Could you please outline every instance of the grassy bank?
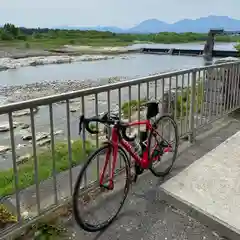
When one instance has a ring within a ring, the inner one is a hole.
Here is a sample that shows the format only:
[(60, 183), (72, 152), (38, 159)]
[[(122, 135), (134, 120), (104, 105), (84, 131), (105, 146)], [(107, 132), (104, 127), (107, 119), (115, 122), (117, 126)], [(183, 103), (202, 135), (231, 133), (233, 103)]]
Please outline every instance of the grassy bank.
[(240, 43), (238, 43), (235, 47), (240, 53)]
[[(176, 118), (179, 119), (184, 118), (186, 115), (190, 113), (190, 109), (191, 91), (191, 87), (185, 87), (182, 92), (180, 90), (177, 95), (177, 99), (176, 103), (172, 102), (171, 107), (171, 111), (174, 115), (175, 113), (176, 112)], [(146, 103), (146, 99), (141, 99), (140, 101), (136, 100), (132, 100), (124, 103), (123, 104), (121, 108), (121, 111), (125, 119), (129, 117), (129, 108), (131, 108), (131, 114), (132, 114), (137, 111)], [(203, 104), (203, 84), (201, 80), (197, 80), (196, 92), (194, 108), (194, 112), (198, 113), (201, 109), (201, 105)], [(176, 107), (176, 111), (175, 110)]]
[[(78, 45), (101, 46), (125, 46), (130, 45), (136, 43), (146, 42), (159, 43), (176, 43), (199, 42), (206, 41), (207, 37), (207, 34), (193, 33), (181, 33), (164, 32), (156, 34), (120, 34), (109, 32), (87, 31), (74, 30), (44, 29), (34, 29), (18, 28), (11, 24), (5, 24), (3, 28), (0, 28), (0, 47), (13, 47), (26, 48), (49, 49), (62, 47), (64, 45)], [(232, 42), (240, 40), (240, 36), (217, 36), (215, 41), (228, 42)]]
[[(38, 172), (39, 182), (47, 179), (52, 176), (53, 163), (52, 158), (52, 152), (50, 148), (40, 151), (37, 156), (38, 160)], [(19, 188), (22, 189), (29, 187), (35, 183), (34, 176), (34, 162), (32, 158), (24, 163), (18, 166), (18, 170)], [(55, 144), (55, 154), (56, 172), (59, 173), (65, 170), (69, 169), (68, 147), (67, 143), (64, 142)], [(13, 168), (8, 170), (0, 171), (0, 196), (4, 196), (12, 194), (15, 192), (15, 186)], [(77, 140), (72, 143), (72, 167), (76, 166), (86, 159), (85, 158), (82, 148), (83, 146), (81, 140)], [(88, 141), (86, 141), (86, 153), (89, 154), (95, 147)]]
[(123, 105), (121, 107), (121, 111), (124, 117), (124, 118), (128, 118), (129, 117), (129, 113), (130, 113), (129, 109), (131, 109), (131, 114), (132, 114), (137, 111), (141, 109), (139, 108), (144, 105), (146, 103), (146, 99), (141, 99), (140, 101), (136, 100), (132, 100), (128, 102), (123, 103)]
[[(178, 94), (176, 105), (176, 114), (178, 119), (184, 118), (186, 115), (190, 113), (191, 97), (191, 87), (188, 87), (184, 88), (182, 93)], [(194, 111), (195, 113), (199, 113), (201, 109), (202, 104), (204, 99), (203, 84), (201, 80), (200, 80), (197, 82), (195, 100), (194, 107)], [(175, 104), (174, 102), (173, 107), (174, 113), (175, 111)]]

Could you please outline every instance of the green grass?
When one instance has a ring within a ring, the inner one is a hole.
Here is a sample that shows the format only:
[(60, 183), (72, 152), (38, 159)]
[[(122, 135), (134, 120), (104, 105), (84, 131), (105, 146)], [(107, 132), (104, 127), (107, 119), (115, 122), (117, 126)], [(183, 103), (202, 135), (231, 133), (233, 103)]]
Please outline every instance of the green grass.
[(99, 130), (97, 128), (97, 124), (95, 123), (90, 123), (89, 126), (89, 128), (93, 131)]
[[(205, 37), (203, 36), (190, 37), (186, 36), (181, 36), (178, 34), (173, 34), (165, 35), (159, 32), (158, 37), (153, 37), (149, 34), (150, 35), (145, 34), (145, 39), (139, 40), (137, 39), (142, 39), (137, 35), (131, 35), (131, 39), (126, 39), (122, 36), (118, 38), (116, 37), (110, 37), (104, 38), (100, 36), (97, 38), (91, 38), (91, 36), (83, 37), (79, 35), (74, 36), (69, 38), (65, 37), (58, 37), (53, 39), (46, 36), (46, 37), (41, 39), (37, 39), (32, 37), (28, 37), (24, 40), (0, 41), (0, 46), (10, 47), (14, 47), (22, 49), (54, 49), (63, 47), (65, 45), (88, 46), (99, 47), (104, 46), (108, 47), (109, 46), (128, 46), (133, 44), (137, 42), (140, 43), (152, 42), (153, 43), (169, 43), (167, 44), (176, 43), (201, 42), (205, 42)], [(229, 38), (223, 37), (218, 37), (215, 41), (224, 42), (229, 42), (230, 40)], [(230, 41), (239, 40), (239, 39), (231, 39), (232, 40)]]
[(240, 52), (240, 42), (238, 42), (236, 46), (235, 45), (236, 50)]
[(124, 103), (121, 107), (121, 111), (123, 115), (125, 118), (129, 117), (129, 108), (131, 108), (131, 114), (139, 110), (142, 105), (144, 105), (145, 102), (146, 104), (146, 99), (141, 99), (140, 101), (136, 100), (132, 100)]
[[(185, 117), (188, 112), (189, 115), (190, 109), (191, 91), (191, 87), (187, 87), (185, 88), (184, 88), (182, 94), (180, 91), (177, 96), (176, 109), (176, 115), (177, 119), (179, 119)], [(124, 117), (127, 118), (129, 117), (129, 108), (131, 108), (131, 114), (139, 110), (140, 106), (144, 105), (145, 102), (146, 104), (146, 99), (141, 99), (140, 101), (136, 100), (131, 100), (130, 102), (126, 102), (122, 105), (121, 110), (123, 114)], [(195, 101), (194, 108), (194, 112), (199, 112), (203, 103), (203, 97), (204, 99), (203, 92), (203, 84), (201, 80), (200, 79), (197, 83)], [(172, 106), (172, 110), (174, 114), (175, 112), (175, 102), (173, 102)]]
[(100, 39), (78, 39), (74, 40), (62, 39), (30, 39), (30, 38), (26, 41), (8, 41), (0, 42), (0, 47), (13, 47), (21, 49), (55, 49), (63, 47), (65, 45), (87, 46), (99, 47), (106, 46), (106, 47), (111, 46), (111, 47), (118, 46), (127, 46), (133, 43), (131, 42), (124, 42), (119, 40), (111, 39), (104, 39), (106, 40)]
[[(53, 162), (52, 159), (52, 152), (50, 148), (40, 151), (37, 157), (38, 157), (38, 174), (39, 182), (47, 179), (51, 177), (52, 175)], [(35, 183), (34, 176), (34, 162), (32, 158), (26, 162), (18, 166), (18, 170), (19, 188), (22, 189), (29, 187)], [(56, 143), (55, 148), (56, 172), (59, 173), (65, 170), (69, 169), (68, 146), (66, 142)], [(6, 170), (0, 171), (0, 196), (4, 196), (12, 194), (15, 192), (14, 177), (13, 169)], [(82, 147), (82, 140), (77, 140), (72, 143), (72, 167), (76, 166), (85, 160), (85, 158)], [(89, 141), (86, 141), (86, 154), (90, 154), (93, 151), (94, 147)]]
[[(188, 116), (189, 115), (191, 103), (191, 87), (188, 87), (184, 89), (182, 95), (180, 92), (179, 95), (177, 97), (176, 112), (177, 116), (175, 117), (179, 118), (177, 119), (185, 117), (188, 112)], [(196, 90), (195, 101), (194, 108), (194, 112), (200, 112), (202, 104), (203, 104), (204, 97), (203, 92), (203, 84), (201, 80), (200, 79), (197, 83)], [(175, 110), (175, 103), (173, 103), (173, 110)]]

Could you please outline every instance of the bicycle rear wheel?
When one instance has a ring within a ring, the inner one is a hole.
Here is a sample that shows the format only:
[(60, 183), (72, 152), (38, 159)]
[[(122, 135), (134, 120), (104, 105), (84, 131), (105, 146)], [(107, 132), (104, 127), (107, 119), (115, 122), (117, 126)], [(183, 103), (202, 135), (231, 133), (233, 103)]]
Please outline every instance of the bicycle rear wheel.
[[(178, 144), (179, 139), (178, 136), (178, 132), (177, 125), (173, 118), (167, 115), (165, 115), (157, 118), (153, 124), (153, 128), (150, 133), (149, 138), (148, 147), (149, 145), (149, 158), (151, 162), (149, 168), (152, 173), (157, 177), (163, 177), (167, 175), (171, 170), (173, 166), (177, 156)], [(167, 153), (163, 153), (167, 148), (172, 150)], [(173, 137), (173, 140), (167, 138)], [(168, 136), (164, 136), (165, 133)]]
[[(73, 213), (76, 221), (79, 226), (86, 231), (90, 232), (94, 232), (99, 231), (105, 228), (111, 224), (116, 218), (118, 214), (123, 206), (127, 196), (129, 189), (131, 181), (130, 174), (130, 163), (128, 158), (124, 150), (119, 146), (118, 153), (118, 157), (117, 161), (122, 160), (122, 164), (115, 173), (119, 174), (115, 177), (114, 175), (114, 181), (118, 179), (118, 183), (115, 182), (115, 186), (118, 190), (118, 192), (104, 188), (103, 186), (100, 186), (98, 169), (102, 167), (102, 171), (105, 161), (109, 160), (108, 164), (113, 164), (112, 163), (112, 153), (113, 147), (111, 143), (107, 143), (101, 147), (90, 156), (85, 164), (82, 168), (78, 176), (75, 186), (73, 196)], [(104, 203), (106, 204), (108, 210), (111, 208), (110, 199), (116, 195), (120, 195), (123, 190), (123, 198), (118, 198), (121, 202), (116, 204), (115, 200), (113, 205), (116, 207), (116, 211), (109, 211), (111, 212), (108, 218), (105, 212), (104, 214), (101, 208)], [(86, 181), (86, 176), (89, 177), (89, 170), (90, 164), (95, 162), (97, 166), (90, 172), (95, 171), (94, 175), (98, 175), (98, 179), (92, 183), (88, 183), (88, 187), (82, 188), (82, 182), (85, 178)], [(125, 172), (125, 181), (123, 189), (120, 187), (119, 189), (119, 183), (123, 183), (119, 181), (119, 177), (124, 175)], [(107, 170), (108, 176), (105, 175), (104, 182), (105, 183), (109, 181), (110, 172), (109, 165), (108, 165)], [(110, 156), (110, 159), (106, 159), (106, 156)], [(98, 215), (94, 214), (94, 210)], [(89, 222), (93, 220), (93, 223)], [(86, 218), (90, 218), (89, 220)]]

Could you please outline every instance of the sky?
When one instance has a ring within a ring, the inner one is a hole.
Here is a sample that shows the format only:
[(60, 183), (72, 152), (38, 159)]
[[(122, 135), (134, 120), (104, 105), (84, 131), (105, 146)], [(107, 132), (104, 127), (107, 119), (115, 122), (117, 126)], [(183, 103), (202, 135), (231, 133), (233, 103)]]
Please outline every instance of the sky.
[(0, 25), (9, 22), (19, 26), (30, 27), (50, 27), (66, 25), (71, 26), (80, 26), (84, 27), (89, 26), (115, 26), (123, 28), (128, 28), (138, 24), (145, 20), (155, 18), (170, 23), (183, 19), (189, 18), (194, 19), (210, 15), (228, 16), (233, 18), (240, 19), (240, 0), (153, 0), (69, 0), (0, 0)]

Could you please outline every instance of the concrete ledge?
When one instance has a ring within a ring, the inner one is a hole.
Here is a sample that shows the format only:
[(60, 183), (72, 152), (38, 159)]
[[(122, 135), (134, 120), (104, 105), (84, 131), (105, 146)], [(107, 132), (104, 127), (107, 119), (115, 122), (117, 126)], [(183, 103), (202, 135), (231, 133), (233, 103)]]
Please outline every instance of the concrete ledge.
[(240, 155), (240, 132), (238, 132), (214, 149), (196, 161), (183, 171), (163, 184), (161, 187), (164, 193), (165, 200), (176, 207), (186, 211), (189, 215), (215, 230), (223, 236), (234, 240), (240, 239)]

